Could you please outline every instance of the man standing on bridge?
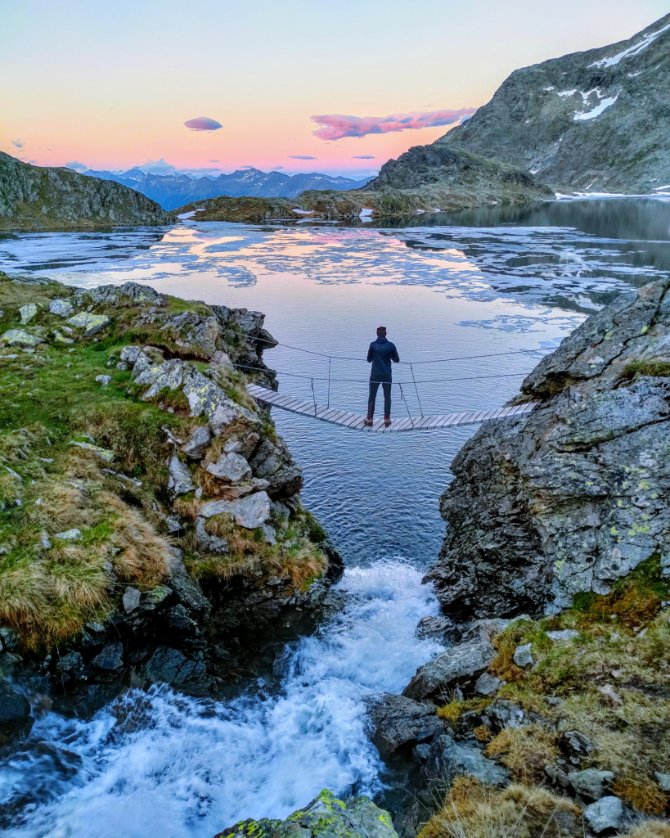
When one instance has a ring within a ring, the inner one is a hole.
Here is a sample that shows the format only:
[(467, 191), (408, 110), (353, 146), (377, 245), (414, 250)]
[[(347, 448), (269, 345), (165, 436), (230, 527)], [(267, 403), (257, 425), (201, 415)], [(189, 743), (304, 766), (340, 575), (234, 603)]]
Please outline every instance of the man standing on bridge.
[(370, 344), (367, 356), (367, 362), (372, 364), (369, 387), (369, 396), (367, 417), (363, 424), (372, 427), (377, 393), (380, 383), (383, 387), (384, 399), (384, 424), (388, 427), (391, 423), (390, 415), (391, 411), (392, 362), (398, 363), (400, 359), (395, 345), (386, 339), (387, 327), (381, 326), (376, 329), (377, 339)]

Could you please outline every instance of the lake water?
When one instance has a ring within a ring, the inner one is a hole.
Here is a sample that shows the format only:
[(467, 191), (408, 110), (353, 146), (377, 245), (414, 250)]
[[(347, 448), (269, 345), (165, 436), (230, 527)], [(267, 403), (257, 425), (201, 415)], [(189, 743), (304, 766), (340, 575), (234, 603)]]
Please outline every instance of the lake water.
[[(670, 204), (662, 200), (564, 201), (506, 213), (499, 210), (420, 219), (421, 226), (386, 228), (299, 225), (280, 227), (187, 222), (166, 230), (128, 230), (105, 233), (27, 234), (0, 238), (0, 269), (14, 274), (35, 273), (80, 286), (137, 281), (183, 297), (267, 312), (266, 326), (283, 345), (266, 353), (265, 361), (279, 371), (280, 391), (311, 398), (313, 382), (316, 401), (363, 412), (367, 396), (365, 352), (378, 324), (386, 325), (403, 361), (394, 372), (406, 399), (394, 388), (394, 416), (492, 408), (514, 396), (525, 373), (584, 318), (619, 292), (670, 272)], [(304, 500), (329, 530), (349, 569), (340, 585), (346, 605), (314, 635), (287, 647), (272, 684), (255, 683), (232, 703), (186, 699), (165, 688), (129, 693), (86, 723), (44, 715), (25, 746), (15, 753), (0, 783), (0, 803), (13, 801), (14, 835), (84, 836), (95, 817), (100, 834), (207, 836), (242, 817), (284, 816), (327, 785), (340, 794), (381, 791), (384, 769), (367, 735), (364, 701), (375, 693), (400, 690), (418, 665), (436, 652), (437, 646), (413, 635), (419, 617), (437, 610), (431, 591), (421, 584), (422, 573), (435, 560), (444, 531), (437, 500), (450, 480), (449, 461), (473, 432), (470, 428), (395, 435), (361, 434), (275, 410), (274, 420), (305, 473)]]

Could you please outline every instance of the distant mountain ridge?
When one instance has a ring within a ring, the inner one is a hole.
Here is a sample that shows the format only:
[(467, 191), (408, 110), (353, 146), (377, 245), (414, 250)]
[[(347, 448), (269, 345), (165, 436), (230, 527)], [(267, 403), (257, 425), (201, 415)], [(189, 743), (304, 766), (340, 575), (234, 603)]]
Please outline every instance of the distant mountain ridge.
[[(374, 190), (417, 180), (414, 169), (419, 149), (465, 151), (522, 170), (558, 192), (580, 192), (653, 193), (670, 187), (670, 13), (629, 39), (608, 46), (560, 57), (514, 71), (502, 84), (489, 103), (478, 109), (471, 118), (429, 146), (418, 147), (382, 167), (381, 174), (365, 188)], [(436, 173), (423, 165), (423, 183), (433, 182)], [(443, 165), (435, 153), (435, 167)]]
[(307, 190), (343, 190), (356, 189), (366, 184), (369, 178), (358, 180), (319, 173), (300, 173), (292, 175), (276, 171), (266, 172), (253, 168), (238, 170), (229, 174), (222, 174), (217, 177), (209, 176), (196, 177), (185, 173), (167, 174), (157, 174), (145, 171), (140, 167), (136, 167), (121, 173), (107, 171), (87, 170), (84, 174), (101, 179), (114, 181), (130, 187), (159, 203), (167, 211), (195, 201), (224, 196), (233, 197), (279, 197), (292, 198)]
[(173, 223), (174, 216), (164, 211), (159, 205), (138, 192), (120, 184), (91, 178), (66, 168), (39, 167), (25, 163), (0, 151), (0, 230), (26, 230), (106, 227), (120, 225), (159, 225)]

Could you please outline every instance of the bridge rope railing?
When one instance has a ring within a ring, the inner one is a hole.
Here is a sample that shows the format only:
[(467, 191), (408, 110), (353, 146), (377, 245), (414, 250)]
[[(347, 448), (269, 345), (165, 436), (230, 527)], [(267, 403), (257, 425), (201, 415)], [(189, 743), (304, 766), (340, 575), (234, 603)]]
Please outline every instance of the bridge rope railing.
[[(407, 411), (409, 419), (413, 422), (408, 402), (403, 385), (413, 388), (421, 418), (425, 418), (418, 385), (450, 383), (456, 382), (524, 377), (528, 375), (528, 371), (494, 373), (427, 378), (417, 378), (414, 367), (421, 365), (438, 364), (510, 356), (520, 356), (525, 355), (542, 357), (549, 352), (538, 348), (531, 349), (515, 349), (466, 355), (457, 355), (441, 358), (400, 361), (402, 365), (409, 368), (411, 379), (391, 382), (399, 388), (401, 399)], [(273, 373), (310, 382), (311, 394), (315, 415), (317, 411), (317, 403), (315, 382), (327, 382), (327, 407), (330, 407), (332, 387), (336, 383), (364, 383), (362, 377), (333, 376), (333, 361), (344, 361), (360, 363), (367, 363), (367, 358), (335, 354), (331, 354), (296, 346), (271, 339), (249, 335), (244, 337), (252, 344), (264, 343), (271, 347), (279, 346), (286, 349), (325, 359), (327, 360), (327, 375), (319, 375), (300, 373), (272, 368)], [(235, 363), (235, 367), (241, 370), (251, 372), (269, 372), (267, 367), (250, 364)], [(365, 383), (379, 384), (390, 383), (365, 377)]]

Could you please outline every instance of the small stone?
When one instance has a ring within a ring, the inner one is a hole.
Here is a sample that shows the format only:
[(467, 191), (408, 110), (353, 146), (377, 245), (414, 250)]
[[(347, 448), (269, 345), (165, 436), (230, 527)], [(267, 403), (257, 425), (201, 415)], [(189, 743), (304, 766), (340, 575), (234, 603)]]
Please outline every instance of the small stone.
[(547, 631), (546, 633), (547, 637), (554, 642), (568, 642), (578, 638), (579, 636), (579, 632), (573, 629), (563, 629), (565, 630)]
[(138, 359), (139, 355), (142, 353), (142, 349), (137, 346), (125, 346), (120, 353), (120, 361), (128, 365), (134, 365)]
[(619, 826), (623, 817), (624, 809), (622, 801), (617, 797), (611, 795), (603, 797), (585, 808), (583, 814), (590, 827), (594, 833), (599, 834), (608, 830), (616, 830)]
[(594, 749), (594, 745), (585, 735), (578, 731), (574, 730), (570, 730), (565, 733), (563, 737), (565, 744), (570, 751), (579, 756), (585, 756), (591, 753)]
[(623, 700), (620, 696), (615, 690), (611, 684), (605, 684), (597, 687), (598, 692), (604, 697), (612, 704), (617, 705), (623, 704)]
[(81, 530), (77, 528), (74, 528), (58, 533), (53, 537), (63, 541), (77, 541), (81, 539)]
[(57, 344), (66, 345), (70, 345), (74, 343), (73, 339), (65, 336), (58, 330), (54, 330), (52, 334), (54, 340)]
[(582, 797), (589, 800), (597, 800), (603, 797), (610, 788), (615, 776), (613, 772), (604, 770), (599, 770), (594, 768), (590, 768), (580, 771), (573, 771), (568, 774), (568, 779), (574, 791)]
[(181, 461), (175, 454), (170, 458), (169, 469), (168, 490), (175, 496), (186, 494), (194, 490), (195, 486), (188, 466)]
[(23, 305), (19, 309), (21, 319), (21, 323), (24, 325), (29, 323), (36, 315), (38, 310), (37, 305), (33, 303)]
[(109, 671), (115, 671), (119, 669), (123, 666), (123, 645), (120, 641), (106, 645), (99, 654), (93, 658), (92, 663), (97, 668)]
[(49, 307), (50, 313), (61, 317), (69, 317), (72, 313), (75, 310), (70, 302), (61, 298), (50, 300)]
[(201, 459), (205, 452), (211, 441), (211, 433), (207, 425), (199, 425), (193, 431), (187, 442), (183, 445), (181, 449), (184, 454), (191, 459), (196, 460)]
[(567, 788), (569, 784), (568, 775), (557, 765), (552, 763), (544, 766), (544, 772), (554, 784), (563, 788)]
[(103, 386), (108, 386), (112, 379), (110, 375), (99, 375), (95, 377), (95, 381), (99, 383)]
[(668, 773), (655, 772), (655, 777), (661, 791), (668, 793), (670, 792), (670, 774)]
[(35, 347), (43, 342), (42, 339), (21, 329), (11, 329), (4, 333), (0, 338), (0, 340), (10, 346), (20, 346), (30, 348)]
[(40, 535), (40, 545), (43, 549), (47, 550), (51, 549), (52, 545), (51, 540), (46, 532), (42, 532)]
[(126, 589), (123, 595), (122, 600), (123, 607), (126, 613), (130, 613), (136, 609), (140, 605), (141, 594), (139, 590), (130, 586), (126, 588)]
[(97, 334), (111, 324), (111, 320), (108, 316), (104, 315), (95, 314), (87, 312), (81, 312), (71, 317), (67, 320), (68, 324), (76, 328), (83, 329), (83, 333), (85, 337), (90, 337)]
[(500, 679), (484, 671), (479, 677), (475, 683), (474, 687), (476, 693), (485, 696), (489, 696), (495, 694), (500, 688), (504, 682)]
[(72, 440), (69, 445), (80, 448), (93, 454), (108, 463), (114, 461), (114, 452), (109, 449), (105, 449), (90, 442)]
[(261, 528), (263, 532), (264, 538), (266, 543), (272, 545), (276, 544), (276, 530), (271, 526), (267, 524), (263, 524)]
[(215, 463), (210, 463), (206, 468), (207, 472), (218, 478), (234, 482), (241, 480), (251, 474), (251, 469), (246, 459), (238, 453), (223, 453)]
[(184, 528), (181, 522), (178, 517), (172, 515), (170, 516), (166, 516), (165, 523), (168, 533), (172, 535), (182, 532)]
[(532, 655), (531, 644), (527, 643), (519, 646), (516, 649), (513, 656), (514, 663), (519, 667), (526, 668), (534, 665), (535, 661)]

